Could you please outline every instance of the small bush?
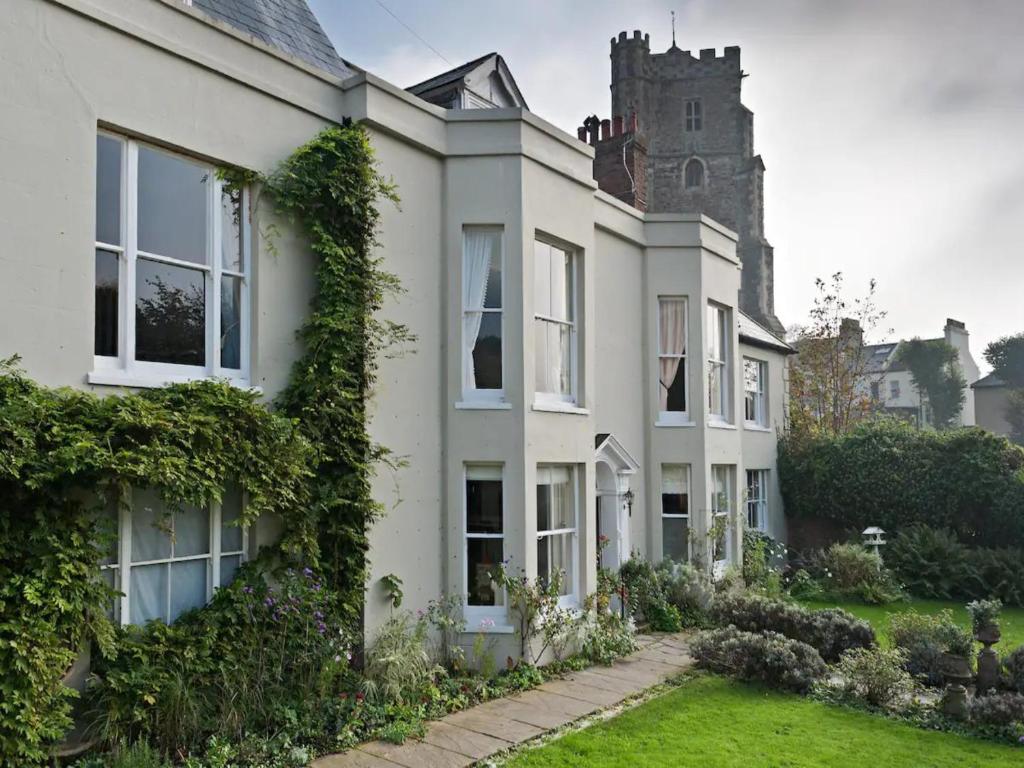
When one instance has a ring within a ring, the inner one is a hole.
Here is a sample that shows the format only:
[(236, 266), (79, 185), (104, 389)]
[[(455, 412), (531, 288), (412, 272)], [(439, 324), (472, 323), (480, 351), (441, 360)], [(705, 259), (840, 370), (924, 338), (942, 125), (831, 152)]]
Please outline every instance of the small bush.
[(682, 618), (679, 609), (669, 603), (665, 591), (665, 576), (649, 562), (640, 558), (632, 558), (620, 567), (620, 576), (625, 586), (627, 604), (632, 614), (647, 623), (652, 630), (670, 632), (680, 631), (682, 624)]
[(1009, 689), (1018, 693), (1024, 695), (1024, 646), (1020, 646), (1006, 657), (1003, 663), (1006, 676), (1006, 685)]
[(840, 609), (831, 609), (812, 611), (790, 603), (756, 596), (736, 595), (718, 599), (712, 613), (717, 624), (724, 625), (734, 625), (742, 630), (755, 632), (764, 631), (776, 632), (795, 640), (800, 640), (812, 646), (827, 661), (836, 662), (845, 651), (854, 648), (870, 648), (876, 644), (875, 634), (869, 624)]
[(998, 622), (1002, 608), (1002, 604), (1000, 600), (997, 599), (993, 600), (975, 600), (968, 603), (967, 610), (971, 617), (973, 630), (976, 636), (984, 629), (989, 627), (998, 626)]
[(913, 679), (904, 668), (906, 661), (905, 653), (901, 649), (857, 648), (844, 653), (838, 664), (839, 671), (845, 679), (845, 688), (847, 692), (862, 698), (870, 704), (877, 706), (888, 706), (913, 690)]
[(693, 627), (706, 626), (709, 620), (709, 614), (715, 598), (714, 585), (706, 574), (690, 564), (674, 562), (667, 558), (656, 567), (666, 601), (679, 610), (682, 626)]
[(827, 672), (825, 663), (814, 647), (774, 632), (751, 633), (731, 627), (702, 632), (691, 643), (691, 651), (698, 667), (735, 676), (743, 680), (761, 681), (773, 687), (806, 694), (816, 682), (824, 678)]
[(982, 725), (1005, 726), (1016, 724), (1024, 724), (1024, 695), (1017, 693), (1003, 693), (983, 696), (975, 696), (969, 703), (969, 717), (971, 721)]
[(889, 637), (894, 647), (901, 649), (905, 655), (904, 667), (913, 677), (930, 686), (940, 686), (944, 684), (942, 672), (942, 654), (947, 652), (970, 658), (973, 650), (973, 640), (969, 632), (955, 623), (951, 610), (946, 609), (935, 615), (922, 614), (912, 611), (896, 613), (889, 616)]
[(615, 660), (631, 653), (637, 648), (634, 634), (627, 621), (615, 614), (600, 612), (584, 627), (581, 653), (592, 662), (608, 666)]
[(836, 543), (823, 552), (816, 553), (809, 564), (813, 575), (821, 583), (824, 594), (836, 600), (855, 600), (869, 604), (884, 604), (901, 599), (903, 595), (892, 573), (884, 567), (879, 556), (858, 544), (848, 544)]
[(381, 628), (374, 642), (367, 651), (364, 672), (363, 689), (368, 700), (377, 704), (401, 704), (418, 700), (431, 678), (432, 665), (427, 646), (427, 623), (422, 620), (413, 622), (410, 613), (402, 612), (390, 618)]

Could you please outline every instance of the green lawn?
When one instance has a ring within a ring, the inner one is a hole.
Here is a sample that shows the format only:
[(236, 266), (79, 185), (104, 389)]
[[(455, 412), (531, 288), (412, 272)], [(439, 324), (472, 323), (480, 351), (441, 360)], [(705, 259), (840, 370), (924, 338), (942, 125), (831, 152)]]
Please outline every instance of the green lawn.
[(1020, 768), (1024, 763), (1024, 749), (944, 733), (930, 732), (865, 713), (821, 704), (794, 695), (779, 693), (717, 677), (700, 677), (686, 683), (680, 688), (597, 725), (567, 735), (544, 746), (519, 753), (505, 765), (520, 767), (576, 766), (641, 768), (648, 766), (698, 766), (702, 768), (819, 768), (864, 768), (962, 768), (973, 765), (988, 768)]
[[(887, 613), (915, 610), (921, 613), (935, 613), (947, 607), (953, 611), (955, 620), (965, 627), (970, 627), (970, 620), (965, 607), (965, 603), (915, 599), (908, 603), (896, 603), (880, 606), (874, 606), (855, 603), (813, 602), (803, 602), (806, 606), (817, 609), (837, 606), (845, 609), (872, 624), (879, 636), (881, 642), (886, 643), (885, 633), (888, 625)], [(1003, 608), (1001, 621), (1002, 639), (996, 650), (1004, 654), (1024, 644), (1024, 608)]]

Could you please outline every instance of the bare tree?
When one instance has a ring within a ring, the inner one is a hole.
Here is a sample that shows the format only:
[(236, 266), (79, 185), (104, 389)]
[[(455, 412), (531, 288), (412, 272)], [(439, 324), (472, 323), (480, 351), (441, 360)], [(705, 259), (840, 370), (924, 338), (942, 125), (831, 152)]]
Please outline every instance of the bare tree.
[(876, 408), (871, 395), (871, 384), (883, 376), (869, 370), (870, 359), (865, 349), (864, 334), (872, 332), (887, 315), (875, 305), (876, 281), (870, 280), (868, 293), (863, 297), (850, 300), (844, 296), (843, 275), (837, 271), (828, 282), (821, 278), (815, 279), (816, 293), (807, 324), (794, 330), (793, 343), (799, 353), (792, 365), (790, 373), (790, 428), (795, 432), (818, 433), (834, 436), (846, 432), (857, 422), (870, 416)]

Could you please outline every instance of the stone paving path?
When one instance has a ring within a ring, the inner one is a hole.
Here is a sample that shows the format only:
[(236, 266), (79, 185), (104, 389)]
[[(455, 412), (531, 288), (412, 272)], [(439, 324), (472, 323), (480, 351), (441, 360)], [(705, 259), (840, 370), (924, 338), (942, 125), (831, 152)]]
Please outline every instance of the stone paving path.
[(410, 740), (401, 745), (377, 741), (365, 743), (347, 752), (317, 759), (311, 768), (462, 768), (598, 711), (615, 705), (684, 671), (692, 664), (684, 635), (638, 636), (639, 650), (610, 667), (596, 666), (545, 683), (534, 689), (505, 698), (493, 700), (427, 724), (427, 730), (422, 740)]

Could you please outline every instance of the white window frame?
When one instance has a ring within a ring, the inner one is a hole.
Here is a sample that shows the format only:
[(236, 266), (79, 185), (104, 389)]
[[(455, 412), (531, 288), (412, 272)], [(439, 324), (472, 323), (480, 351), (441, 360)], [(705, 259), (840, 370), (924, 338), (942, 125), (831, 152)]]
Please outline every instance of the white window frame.
[[(710, 522), (712, 530), (717, 518), (725, 517), (726, 523), (724, 537), (723, 558), (716, 558), (714, 538), (709, 537), (710, 556), (716, 575), (720, 574), (727, 566), (733, 562), (733, 548), (731, 532), (732, 522), (731, 517), (733, 512), (735, 487), (734, 465), (715, 464), (711, 466), (711, 477)], [(715, 474), (720, 471), (724, 472), (726, 480), (725, 500), (726, 504), (724, 510), (720, 507)]]
[[(241, 527), (242, 537), (241, 550), (221, 551), (222, 530), (221, 503), (213, 502), (208, 506), (210, 531), (210, 551), (205, 554), (177, 557), (158, 558), (153, 560), (132, 562), (132, 489), (129, 488), (124, 499), (118, 503), (117, 538), (117, 562), (100, 564), (100, 571), (109, 570), (114, 571), (113, 587), (122, 593), (115, 601), (114, 620), (122, 626), (131, 625), (131, 568), (157, 564), (166, 564), (169, 570), (172, 563), (201, 560), (207, 561), (207, 575), (206, 604), (211, 601), (216, 590), (220, 588), (221, 560), (225, 557), (239, 556), (241, 564), (248, 560), (249, 546), (249, 533), (246, 527)], [(165, 617), (169, 616), (170, 589), (168, 589)], [(243, 510), (246, 502), (243, 492), (242, 500)]]
[[(766, 391), (768, 365), (766, 361), (748, 357), (743, 357), (744, 409), (744, 426), (760, 429), (768, 428), (768, 419)], [(747, 390), (746, 367), (748, 363), (756, 365), (757, 369), (757, 390)], [(746, 408), (747, 396), (752, 391), (754, 395), (754, 419), (747, 418)]]
[[(677, 519), (686, 520), (687, 532), (686, 554), (688, 563), (692, 562), (693, 558), (692, 545), (692, 510), (693, 502), (691, 465), (671, 462), (661, 464), (661, 488), (662, 548), (662, 559), (668, 556), (665, 550), (664, 519)], [(666, 467), (681, 467), (684, 471), (687, 494), (687, 514), (665, 514), (664, 509), (664, 479)]]
[[(465, 296), (466, 262), (466, 235), (471, 232), (483, 232), (499, 234), (499, 266), (501, 273), (501, 286), (500, 307), (496, 308), (479, 307), (475, 308), (467, 307), (463, 304), (460, 319), (462, 323), (460, 335), (465, 333), (465, 317), (471, 312), (479, 312), (483, 314), (496, 314), (500, 316), (501, 339), (501, 365), (502, 387), (498, 389), (470, 389), (462, 385), (462, 402), (485, 404), (491, 403), (498, 404), (505, 402), (506, 352), (506, 340), (505, 335), (506, 327), (504, 310), (506, 299), (505, 244), (504, 227), (499, 225), (464, 225), (463, 230), (461, 264), (460, 300)], [(467, 351), (464, 339), (461, 345), (462, 353), (462, 382), (466, 382), (468, 369), (473, 365), (472, 350)]]
[[(223, 269), (220, 254), (222, 233), (221, 200), (224, 182), (217, 178), (217, 168), (194, 158), (101, 129), (97, 134), (121, 142), (120, 235), (122, 246), (95, 241), (93, 252), (100, 250), (116, 253), (118, 257), (118, 356), (93, 355), (93, 369), (87, 376), (89, 383), (130, 386), (161, 386), (167, 383), (192, 381), (214, 377), (226, 379), (237, 386), (249, 387), (250, 373), (252, 234), (249, 189), (242, 187), (240, 205), (242, 220), (240, 228), (243, 270), (239, 272)], [(206, 263), (199, 264), (141, 251), (137, 243), (138, 153), (140, 146), (207, 169), (213, 182), (207, 190), (207, 210), (209, 221), (206, 236)], [(136, 263), (139, 258), (205, 273), (206, 319), (205, 366), (196, 366), (135, 360), (136, 288)], [(241, 319), (240, 338), (240, 369), (222, 368), (220, 342), (221, 276), (241, 278), (242, 285), (239, 315)]]
[[(565, 574), (565, 578), (568, 582), (568, 594), (559, 596), (558, 605), (565, 608), (571, 608), (578, 607), (580, 603), (579, 592), (579, 548), (578, 539), (580, 496), (577, 468), (574, 464), (549, 464), (538, 464), (536, 468), (538, 475), (542, 470), (559, 468), (569, 470), (569, 483), (573, 493), (573, 527), (568, 528), (552, 529), (542, 531), (538, 529), (536, 533), (536, 543), (539, 562), (539, 550), (541, 539), (559, 536), (568, 535), (570, 540), (571, 568)], [(535, 477), (535, 488), (541, 486)]]
[[(493, 619), (497, 625), (507, 625), (507, 606), (508, 602), (507, 591), (502, 587), (503, 600), (501, 605), (489, 606), (474, 606), (469, 604), (469, 540), (474, 539), (498, 539), (502, 541), (502, 560), (505, 556), (505, 540), (506, 518), (504, 506), (505, 494), (505, 476), (503, 464), (484, 462), (471, 462), (463, 465), (463, 480), (462, 484), (463, 500), (463, 513), (462, 526), (464, 534), (463, 543), (462, 593), (466, 596), (464, 607), (464, 615), (468, 631), (475, 631), (483, 619)], [(469, 476), (473, 468), (495, 469), (500, 472), (502, 487), (502, 508), (501, 512), (502, 532), (498, 534), (488, 533), (470, 533), (468, 523), (468, 486)]]
[[(763, 532), (767, 531), (768, 495), (768, 486), (769, 470), (765, 469), (749, 469), (746, 471), (747, 477), (747, 487), (746, 509), (747, 515), (746, 524), (749, 529)], [(759, 498), (750, 495), (751, 479), (753, 475), (758, 475), (758, 487), (760, 494)], [(759, 524), (754, 525), (750, 522), (755, 516)]]
[(901, 396), (901, 382), (897, 379), (893, 379), (889, 381), (890, 387), (890, 400), (899, 400)]
[[(709, 420), (714, 423), (731, 423), (732, 405), (731, 399), (732, 385), (732, 372), (730, 363), (732, 350), (731, 335), (731, 313), (728, 307), (710, 301), (707, 306), (706, 321), (707, 348), (706, 352), (707, 368), (705, 377), (707, 392), (706, 402)], [(712, 402), (711, 371), (714, 367), (720, 370), (720, 392), (722, 412), (712, 411)], [(713, 357), (714, 341), (721, 331), (721, 358)]]
[[(657, 422), (660, 425), (686, 425), (691, 423), (690, 412), (691, 394), (689, 360), (687, 352), (689, 348), (689, 305), (688, 298), (684, 296), (658, 296), (658, 307), (656, 336), (658, 346), (655, 401), (659, 406)], [(679, 301), (683, 303), (683, 337), (684, 341), (682, 354), (664, 353), (661, 348), (661, 308), (662, 302)], [(684, 409), (680, 411), (664, 411), (660, 410), (661, 380), (661, 360), (667, 358), (681, 359), (680, 366), (676, 376), (684, 376)]]
[[(537, 320), (544, 322), (568, 327), (570, 335), (570, 353), (569, 370), (570, 380), (569, 393), (555, 393), (536, 390), (536, 370), (534, 374), (534, 403), (550, 405), (573, 406), (577, 404), (578, 360), (578, 300), (579, 293), (578, 272), (578, 254), (575, 248), (536, 235), (534, 241), (562, 251), (569, 256), (571, 267), (569, 274), (572, 284), (569, 294), (570, 304), (569, 310), (570, 320), (565, 320), (534, 312), (533, 334), (534, 346), (537, 342)], [(534, 257), (534, 269), (537, 261)], [(536, 284), (536, 275), (533, 282)]]
[(699, 98), (685, 100), (685, 131), (692, 132), (702, 131), (703, 127), (703, 117), (702, 100)]

